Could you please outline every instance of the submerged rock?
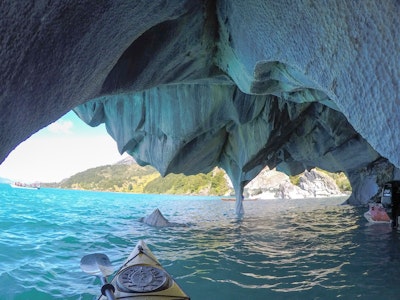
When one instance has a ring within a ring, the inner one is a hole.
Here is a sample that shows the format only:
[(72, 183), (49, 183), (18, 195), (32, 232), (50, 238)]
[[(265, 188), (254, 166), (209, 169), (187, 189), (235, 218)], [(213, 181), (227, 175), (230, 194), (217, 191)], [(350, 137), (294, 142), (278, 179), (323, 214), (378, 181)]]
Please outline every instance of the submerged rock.
[(179, 227), (186, 226), (186, 224), (182, 224), (170, 222), (164, 217), (158, 208), (157, 208), (149, 215), (140, 219), (139, 221), (151, 226), (158, 227)]
[(140, 219), (140, 222), (142, 222), (148, 225), (158, 227), (165, 227), (169, 226), (169, 222), (168, 221), (162, 214), (157, 207), (150, 215), (149, 215)]

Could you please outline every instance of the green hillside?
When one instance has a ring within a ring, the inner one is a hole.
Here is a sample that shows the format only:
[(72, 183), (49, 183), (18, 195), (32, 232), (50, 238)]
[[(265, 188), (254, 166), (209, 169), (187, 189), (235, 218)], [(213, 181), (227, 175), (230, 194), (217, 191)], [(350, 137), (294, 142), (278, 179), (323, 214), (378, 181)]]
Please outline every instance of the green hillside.
[(119, 164), (102, 166), (94, 168), (78, 173), (59, 183), (43, 184), (43, 186), (64, 188), (69, 189), (91, 190), (121, 192), (142, 193), (175, 194), (187, 194), (224, 195), (230, 190), (224, 177), (225, 173), (221, 169), (216, 169), (207, 174), (202, 174), (187, 176), (180, 174), (170, 174), (163, 178), (156, 169), (150, 166), (142, 167), (134, 163), (132, 164)]
[[(59, 183), (42, 183), (42, 187), (50, 187), (70, 189), (89, 190), (120, 192), (163, 194), (211, 195), (226, 195), (233, 192), (228, 183), (225, 172), (222, 169), (216, 168), (211, 172), (207, 174), (200, 174), (188, 176), (181, 174), (170, 174), (162, 178), (157, 170), (150, 166), (140, 167), (131, 157), (117, 164), (102, 166), (94, 168), (78, 173)], [(346, 192), (351, 191), (351, 186), (346, 176), (342, 173), (331, 173), (318, 169), (320, 171), (334, 179), (337, 185), (342, 192)], [(295, 185), (299, 184), (300, 175), (294, 176), (290, 176), (290, 181)]]
[(215, 169), (214, 171), (207, 174), (200, 174), (188, 176), (180, 174), (169, 174), (164, 178), (158, 177), (148, 183), (144, 189), (144, 193), (156, 193), (179, 194), (193, 194), (200, 195), (198, 194), (211, 195), (223, 195), (227, 193), (229, 189), (224, 175), (226, 174), (221, 169)]

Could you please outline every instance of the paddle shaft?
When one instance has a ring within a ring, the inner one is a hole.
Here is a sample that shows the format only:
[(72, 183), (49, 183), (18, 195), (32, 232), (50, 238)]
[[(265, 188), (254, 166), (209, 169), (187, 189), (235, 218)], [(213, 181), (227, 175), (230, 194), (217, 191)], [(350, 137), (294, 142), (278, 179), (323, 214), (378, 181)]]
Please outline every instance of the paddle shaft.
[(111, 288), (107, 288), (107, 284), (108, 286), (109, 284), (107, 281), (106, 277), (100, 276), (101, 281), (103, 285), (102, 292), (104, 292), (104, 293), (108, 300), (116, 300), (115, 296), (112, 289)]

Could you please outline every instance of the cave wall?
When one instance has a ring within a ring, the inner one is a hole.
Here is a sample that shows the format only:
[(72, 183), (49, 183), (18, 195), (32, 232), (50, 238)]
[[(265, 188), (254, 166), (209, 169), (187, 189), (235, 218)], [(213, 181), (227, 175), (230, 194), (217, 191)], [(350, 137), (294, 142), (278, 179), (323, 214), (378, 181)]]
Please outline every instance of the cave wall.
[(261, 1), (257, 0), (219, 1), (190, 0), (186, 1), (64, 1), (57, 3), (38, 0), (34, 2), (4, 1), (0, 4), (0, 23), (3, 31), (0, 37), (1, 78), (0, 97), (0, 161), (4, 160), (13, 149), (32, 134), (60, 117), (73, 108), (92, 127), (104, 121), (122, 152), (127, 151), (143, 164), (153, 164), (163, 174), (174, 172), (194, 173), (206, 171), (216, 165), (223, 167), (229, 174), (236, 188), (238, 200), (237, 211), (241, 211), (241, 190), (266, 165), (275, 166), (291, 175), (314, 166), (347, 173), (355, 190), (351, 199), (355, 203), (366, 203), (368, 196), (361, 193), (385, 176), (369, 176), (366, 182), (360, 172), (376, 161), (386, 160), (388, 169), (398, 170), (400, 159), (397, 154), (399, 130), (399, 92), (400, 6), (398, 1)]
[[(359, 174), (367, 162), (375, 161), (381, 157), (354, 129), (347, 121), (343, 114), (319, 102), (298, 103), (286, 101), (270, 95), (253, 96), (241, 92), (236, 85), (215, 85), (194, 83), (159, 86), (139, 93), (100, 97), (75, 108), (76, 113), (89, 124), (95, 125), (105, 122), (108, 133), (117, 141), (119, 151), (129, 153), (142, 165), (154, 165), (163, 176), (169, 173), (184, 173), (188, 175), (209, 172), (216, 166), (224, 168), (234, 184), (237, 194), (242, 195), (242, 188), (266, 166), (294, 175), (317, 166), (332, 172), (344, 171), (348, 174)], [(357, 184), (358, 176), (351, 176), (352, 184)], [(182, 101), (185, 95), (191, 95)], [(354, 202), (360, 202), (359, 196)], [(356, 157), (349, 153), (357, 153)], [(239, 205), (238, 210), (243, 210)]]

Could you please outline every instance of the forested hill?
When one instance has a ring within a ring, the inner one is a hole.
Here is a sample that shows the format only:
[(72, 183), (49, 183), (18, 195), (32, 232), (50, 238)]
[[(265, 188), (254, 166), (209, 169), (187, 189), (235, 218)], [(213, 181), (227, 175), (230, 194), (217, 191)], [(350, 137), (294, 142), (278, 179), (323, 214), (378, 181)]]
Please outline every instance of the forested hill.
[(163, 178), (156, 169), (150, 166), (140, 167), (132, 158), (128, 158), (114, 165), (101, 166), (78, 173), (58, 183), (42, 184), (42, 186), (72, 189), (94, 190), (105, 191), (144, 193), (171, 194), (222, 195), (229, 194), (230, 190), (223, 170), (217, 168), (207, 174), (200, 174), (191, 176), (187, 176), (180, 174), (170, 174)]
[[(116, 164), (97, 167), (76, 174), (58, 183), (42, 183), (42, 187), (50, 187), (70, 189), (91, 190), (120, 192), (166, 194), (209, 195), (228, 195), (234, 193), (232, 186), (226, 174), (222, 169), (216, 168), (211, 173), (188, 176), (181, 174), (170, 174), (163, 178), (156, 169), (150, 166), (141, 167), (133, 159), (129, 157)], [(274, 170), (265, 169), (247, 185), (244, 192), (246, 196), (261, 196), (266, 193), (273, 194), (273, 197), (284, 198), (293, 198), (311, 197), (315, 195), (330, 196), (351, 191), (351, 187), (344, 173), (331, 173), (320, 170), (315, 170), (294, 176), (288, 176)]]

